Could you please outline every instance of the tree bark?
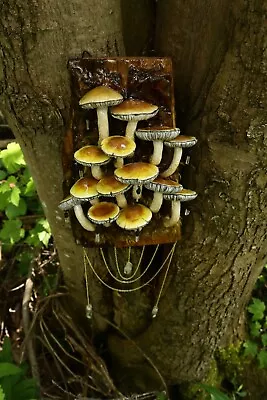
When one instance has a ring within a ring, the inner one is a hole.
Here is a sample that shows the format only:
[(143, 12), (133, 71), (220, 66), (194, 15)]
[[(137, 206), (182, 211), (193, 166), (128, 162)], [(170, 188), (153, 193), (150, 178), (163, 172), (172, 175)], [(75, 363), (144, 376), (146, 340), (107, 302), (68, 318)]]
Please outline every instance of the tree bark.
[[(177, 109), (177, 123), (186, 133), (198, 136), (198, 145), (189, 153), (191, 157), (190, 165), (183, 168), (183, 185), (199, 192), (198, 199), (188, 207), (191, 212), (189, 216), (182, 216), (183, 240), (178, 244), (160, 306), (158, 318), (151, 320), (151, 309), (161, 281), (137, 294), (125, 295), (113, 294), (91, 276), (90, 290), (96, 317), (94, 326), (96, 331), (107, 330), (107, 325), (98, 314), (107, 317), (132, 338), (157, 367), (168, 384), (200, 380), (207, 374), (215, 348), (229, 344), (240, 325), (254, 284), (266, 259), (266, 125), (266, 26), (264, 22), (266, 7), (263, 0), (214, 1), (202, 0), (159, 0), (157, 4), (155, 41), (157, 55), (171, 55), (174, 61)], [(1, 106), (24, 152), (37, 185), (39, 195), (53, 232), (66, 282), (82, 313), (85, 305), (82, 248), (75, 244), (70, 227), (57, 207), (62, 197), (62, 179), (61, 152), (62, 140), (67, 126), (70, 100), (69, 83), (66, 65), (68, 58), (78, 56), (85, 50), (95, 57), (124, 55), (123, 32), (127, 28), (128, 6), (125, 2), (122, 15), (119, 0), (112, 0), (83, 2), (78, 0), (71, 3), (55, 0), (44, 3), (40, 1), (4, 0), (0, 6), (0, 48)], [(113, 330), (108, 330), (106, 335), (111, 356), (116, 363), (113, 374), (119, 386), (126, 392), (151, 389), (161, 386), (157, 374), (134, 344)], [(145, 9), (140, 1), (135, 15), (142, 45), (133, 47), (129, 33), (125, 33), (127, 52), (137, 53), (152, 46), (146, 43), (149, 30), (153, 25), (153, 4), (145, 1)], [(101, 273), (103, 267), (97, 251), (90, 249), (90, 257)], [(150, 28), (144, 27), (142, 9), (146, 13)], [(161, 255), (165, 255), (168, 247), (162, 246)], [(138, 249), (133, 255), (138, 260)]]

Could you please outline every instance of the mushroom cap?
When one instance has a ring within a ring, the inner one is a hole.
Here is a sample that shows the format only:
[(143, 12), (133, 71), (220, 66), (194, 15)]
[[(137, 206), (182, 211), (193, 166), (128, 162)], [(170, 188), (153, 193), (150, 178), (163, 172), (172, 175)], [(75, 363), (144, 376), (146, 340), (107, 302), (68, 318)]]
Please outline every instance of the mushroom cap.
[(154, 127), (138, 129), (135, 133), (138, 138), (142, 140), (152, 141), (157, 140), (161, 141), (170, 140), (176, 138), (180, 133), (180, 129), (178, 128), (172, 128), (164, 126), (152, 126)]
[(168, 194), (174, 193), (181, 192), (183, 188), (181, 184), (176, 181), (166, 178), (158, 177), (151, 182), (145, 184), (144, 186), (148, 189), (157, 192)]
[(134, 205), (130, 205), (123, 209), (120, 214), (117, 220), (116, 221), (117, 225), (122, 228), (128, 230), (135, 230), (143, 228), (143, 227), (149, 223), (152, 217), (152, 213), (150, 209), (141, 204), (136, 204)]
[(151, 104), (141, 100), (137, 100), (129, 99), (131, 100), (126, 100), (120, 104), (116, 106), (112, 107), (111, 112), (112, 116), (118, 119), (127, 121), (136, 120), (134, 121), (145, 120), (151, 118), (157, 114), (158, 110), (158, 106)]
[(100, 107), (106, 107), (119, 104), (123, 101), (123, 97), (121, 94), (114, 90), (106, 86), (98, 86), (89, 91), (80, 99), (79, 104), (82, 107), (88, 109)]
[(175, 147), (186, 148), (191, 147), (197, 143), (197, 141), (196, 137), (190, 136), (179, 135), (174, 139), (169, 141), (165, 141), (164, 144), (165, 145), (169, 147)]
[(120, 209), (117, 205), (117, 204), (110, 202), (99, 202), (89, 208), (87, 216), (88, 216), (88, 219), (97, 224), (104, 224), (108, 222), (112, 222), (117, 219), (118, 215), (119, 215)]
[(61, 210), (66, 211), (72, 209), (75, 205), (84, 203), (85, 202), (90, 200), (88, 198), (82, 199), (84, 198), (79, 198), (73, 196), (73, 195), (69, 195), (61, 201), (60, 202), (58, 206)]
[(92, 145), (88, 145), (81, 148), (74, 153), (74, 157), (77, 162), (83, 165), (87, 166), (102, 165), (107, 163), (110, 161), (110, 157), (101, 150), (98, 146)]
[(159, 173), (158, 167), (149, 163), (138, 162), (134, 163), (130, 163), (116, 169), (114, 172), (115, 177), (121, 182), (125, 183), (138, 184), (142, 184), (151, 181), (157, 177)]
[(98, 180), (97, 180), (92, 177), (86, 178), (88, 177), (84, 177), (82, 178), (81, 178), (72, 186), (70, 190), (70, 194), (75, 197), (82, 199), (92, 199), (98, 197), (98, 192), (96, 187), (98, 182)]
[(108, 176), (101, 179), (97, 184), (97, 190), (99, 194), (106, 196), (115, 196), (118, 194), (123, 193), (129, 189), (130, 189), (131, 185), (129, 184), (123, 183), (117, 180), (113, 174), (112, 176)]
[(164, 199), (168, 200), (177, 201), (188, 201), (193, 200), (197, 197), (197, 193), (194, 191), (187, 189), (182, 189), (180, 192), (171, 194), (165, 194), (163, 195)]
[(134, 153), (136, 146), (134, 140), (124, 136), (112, 136), (105, 138), (101, 143), (101, 148), (104, 153), (110, 156), (117, 157), (121, 157), (123, 158), (129, 156)]

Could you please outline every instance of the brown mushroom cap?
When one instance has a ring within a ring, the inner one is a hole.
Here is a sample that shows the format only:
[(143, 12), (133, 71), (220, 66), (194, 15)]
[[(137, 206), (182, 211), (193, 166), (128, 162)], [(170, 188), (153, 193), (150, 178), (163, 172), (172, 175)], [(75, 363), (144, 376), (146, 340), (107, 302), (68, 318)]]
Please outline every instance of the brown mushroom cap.
[(105, 224), (105, 223), (114, 221), (118, 216), (120, 211), (119, 207), (115, 204), (110, 202), (100, 202), (90, 207), (88, 211), (88, 219), (97, 224)]
[(97, 190), (99, 194), (106, 196), (111, 196), (119, 194), (124, 192), (128, 190), (131, 186), (130, 184), (123, 183), (117, 180), (113, 174), (112, 176), (108, 176), (101, 179), (97, 184)]
[(101, 148), (105, 154), (115, 157), (121, 157), (123, 158), (128, 156), (134, 153), (136, 146), (135, 142), (131, 139), (127, 137), (123, 136), (111, 136), (109, 137), (104, 139), (101, 143)]
[(158, 107), (156, 106), (141, 100), (137, 100), (129, 99), (131, 100), (126, 100), (120, 104), (116, 106), (112, 107), (111, 112), (112, 116), (118, 119), (127, 121), (134, 120), (138, 121), (148, 119), (156, 115), (158, 111)]
[(191, 147), (197, 143), (197, 141), (196, 137), (192, 136), (179, 135), (174, 139), (167, 141), (164, 142), (165, 145), (169, 147), (177, 147), (184, 148)]
[(97, 180), (93, 178), (87, 178), (85, 177), (80, 179), (74, 184), (70, 190), (70, 194), (75, 197), (83, 199), (88, 198), (88, 199), (92, 199), (98, 197), (98, 192), (96, 187), (97, 187), (98, 180)]
[(154, 127), (150, 127), (139, 129), (136, 131), (136, 135), (139, 139), (149, 141), (157, 141), (157, 140), (161, 141), (170, 140), (176, 138), (180, 133), (180, 129), (178, 128), (172, 128), (164, 126), (152, 126)]
[(116, 221), (117, 225), (122, 228), (128, 230), (135, 230), (143, 228), (143, 227), (149, 223), (152, 217), (152, 213), (150, 209), (140, 204), (135, 204), (137, 205), (132, 205), (128, 206), (122, 210), (117, 220)]
[(79, 104), (81, 107), (89, 109), (91, 108), (95, 108), (103, 106), (109, 106), (118, 104), (122, 102), (123, 101), (123, 97), (121, 94), (114, 90), (106, 86), (99, 86), (89, 91), (80, 99)]
[(152, 164), (140, 162), (132, 163), (125, 165), (121, 168), (117, 168), (114, 172), (114, 174), (119, 181), (124, 183), (139, 184), (149, 182), (154, 179), (158, 176), (159, 171), (158, 167)]
[(74, 153), (74, 157), (77, 162), (83, 165), (88, 166), (99, 165), (108, 163), (110, 161), (110, 157), (106, 154), (97, 146), (91, 145), (87, 145), (89, 146), (85, 146), (78, 150)]
[(161, 177), (158, 177), (151, 182), (145, 184), (144, 186), (148, 189), (157, 192), (161, 192), (166, 194), (170, 193), (175, 193), (179, 192), (183, 189), (182, 185), (178, 182), (171, 179), (165, 179)]
[(163, 195), (164, 199), (168, 200), (177, 201), (182, 201), (180, 202), (193, 200), (197, 197), (197, 193), (194, 191), (187, 189), (182, 189), (180, 192), (176, 193), (169, 194), (165, 194)]

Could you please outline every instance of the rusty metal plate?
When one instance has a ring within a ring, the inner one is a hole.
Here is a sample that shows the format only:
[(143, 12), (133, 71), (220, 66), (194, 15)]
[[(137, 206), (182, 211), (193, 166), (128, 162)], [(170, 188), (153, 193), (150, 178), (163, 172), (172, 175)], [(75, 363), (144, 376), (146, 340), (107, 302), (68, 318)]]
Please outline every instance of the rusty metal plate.
[[(170, 58), (131, 58), (112, 58), (104, 59), (82, 58), (69, 60), (68, 66), (71, 77), (71, 104), (69, 128), (64, 138), (63, 157), (64, 180), (63, 185), (65, 196), (69, 194), (70, 187), (79, 179), (79, 171), (81, 166), (74, 162), (73, 153), (83, 146), (90, 144), (96, 145), (98, 140), (97, 114), (95, 109), (85, 110), (79, 106), (79, 100), (89, 90), (100, 85), (104, 85), (114, 89), (121, 93), (125, 99), (131, 98), (138, 99), (157, 105), (159, 109), (158, 115), (146, 121), (138, 121), (138, 128), (162, 125), (175, 128), (175, 120), (172, 65)], [(70, 214), (73, 232), (76, 240), (85, 246), (114, 246), (118, 247), (137, 246), (175, 242), (180, 239), (180, 223), (170, 228), (164, 228), (163, 220), (170, 212), (170, 203), (165, 201), (159, 213), (153, 215), (152, 221), (144, 228), (138, 236), (135, 232), (127, 231), (120, 228), (114, 223), (109, 227), (97, 226), (96, 232), (100, 234), (100, 243), (95, 244), (95, 233), (84, 230), (71, 211)], [(148, 161), (153, 149), (153, 143), (136, 139), (137, 148), (133, 157), (126, 162), (143, 161)], [(109, 135), (125, 135), (126, 121), (121, 121), (109, 116)], [(159, 166), (161, 172), (169, 165), (172, 155), (172, 150), (164, 146), (163, 159)], [(149, 205), (153, 195), (151, 191), (144, 189), (140, 204)], [(111, 173), (116, 168), (110, 162), (105, 168), (106, 173)], [(126, 195), (128, 201), (133, 201), (129, 190)], [(177, 179), (177, 174), (172, 175), (172, 179)], [(111, 198), (102, 198), (106, 201), (112, 201)], [(86, 213), (88, 206), (83, 206)]]

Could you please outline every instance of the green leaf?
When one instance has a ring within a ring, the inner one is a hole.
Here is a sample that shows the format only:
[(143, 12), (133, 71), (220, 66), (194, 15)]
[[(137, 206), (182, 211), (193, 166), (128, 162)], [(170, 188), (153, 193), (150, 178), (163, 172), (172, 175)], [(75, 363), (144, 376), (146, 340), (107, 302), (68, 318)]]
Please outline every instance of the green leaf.
[(0, 353), (0, 363), (6, 362), (11, 363), (13, 362), (13, 358), (11, 344), (10, 339), (7, 337), (5, 337), (3, 343), (2, 349)]
[(1, 169), (0, 170), (0, 180), (4, 180), (5, 179), (7, 175), (6, 171), (5, 171)]
[(11, 192), (11, 188), (8, 182), (6, 181), (2, 182), (0, 184), (0, 193), (3, 194), (9, 192)]
[(5, 400), (6, 399), (5, 396), (4, 392), (0, 384), (0, 400)]
[(24, 199), (22, 198), (20, 198), (19, 203), (16, 207), (14, 204), (8, 204), (5, 210), (5, 213), (8, 218), (9, 219), (13, 219), (19, 216), (22, 216), (26, 214), (27, 210), (27, 205)]
[(36, 190), (34, 182), (32, 177), (31, 176), (25, 187), (23, 194), (28, 197), (31, 197), (36, 195)]
[(0, 231), (0, 239), (7, 243), (13, 244), (17, 242), (19, 242), (20, 239), (24, 237), (25, 233), (24, 229), (21, 228), (22, 224), (22, 222), (18, 220), (7, 220), (3, 222), (3, 227)]
[(18, 206), (20, 198), (20, 190), (16, 185), (12, 190), (10, 198), (11, 203), (15, 205), (16, 206)]
[(261, 333), (262, 326), (260, 322), (256, 321), (254, 322), (252, 322), (249, 324), (250, 328), (250, 335), (253, 337), (259, 337)]
[(246, 356), (250, 356), (254, 357), (256, 356), (258, 352), (258, 348), (257, 343), (256, 343), (252, 341), (248, 340), (249, 341), (245, 341), (243, 347), (244, 345), (245, 350), (244, 351), (244, 355)]
[(36, 380), (32, 378), (28, 379), (29, 378), (24, 378), (14, 386), (12, 394), (14, 399), (25, 400), (36, 398), (38, 394), (38, 389)]
[(25, 161), (21, 150), (19, 145), (16, 143), (12, 142), (7, 145), (7, 149), (1, 151), (0, 153), (0, 157), (2, 160), (3, 164), (9, 173), (13, 173), (17, 172), (20, 168), (26, 166)]
[(19, 274), (22, 276), (26, 276), (28, 273), (30, 264), (32, 260), (34, 255), (32, 251), (23, 251), (16, 256), (16, 260), (18, 264), (17, 267), (18, 265)]
[(1, 362), (0, 365), (0, 378), (1, 378), (12, 375), (18, 375), (22, 373), (21, 369), (13, 363)]
[(51, 236), (51, 233), (50, 228), (48, 222), (44, 219), (40, 219), (36, 224), (34, 228), (30, 230), (29, 235), (25, 241), (28, 244), (32, 246), (37, 247), (43, 245), (47, 246), (49, 240)]
[(199, 384), (198, 386), (203, 389), (212, 396), (209, 398), (212, 400), (231, 400), (229, 397), (222, 392), (216, 388), (205, 384)]
[(252, 298), (252, 302), (248, 307), (248, 311), (253, 315), (252, 318), (253, 321), (257, 321), (263, 319), (264, 316), (265, 306), (264, 302), (257, 298)]
[(261, 340), (263, 344), (263, 346), (267, 346), (267, 333), (265, 333), (261, 335)]
[(9, 192), (1, 193), (0, 191), (0, 211), (5, 211), (6, 208), (10, 201), (10, 194)]
[(267, 351), (263, 350), (262, 350), (258, 353), (257, 357), (259, 362), (259, 367), (262, 368), (267, 368)]

